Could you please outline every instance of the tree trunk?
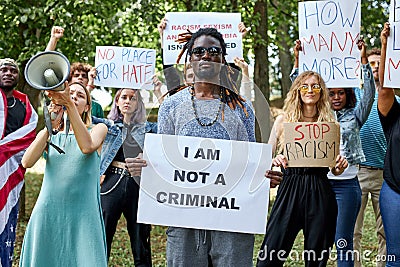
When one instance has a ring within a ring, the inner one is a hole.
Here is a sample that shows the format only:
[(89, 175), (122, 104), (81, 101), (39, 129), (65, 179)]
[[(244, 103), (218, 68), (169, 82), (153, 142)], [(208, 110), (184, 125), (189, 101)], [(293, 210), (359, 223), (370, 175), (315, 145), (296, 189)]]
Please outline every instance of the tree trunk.
[(282, 98), (285, 99), (291, 85), (290, 75), (293, 64), (292, 63), (292, 59), (291, 52), (288, 40), (287, 32), (289, 31), (288, 25), (286, 23), (282, 23), (278, 26), (277, 35), (277, 40), (281, 40), (281, 42), (278, 46), (279, 52), (279, 63), (280, 71), (282, 75), (280, 83), (282, 92)]
[(263, 0), (257, 0), (254, 7), (254, 18), (258, 18), (256, 33), (253, 40), (254, 46), (255, 61), (254, 72), (254, 83), (255, 101), (254, 105), (256, 117), (256, 138), (258, 142), (267, 142), (269, 136), (271, 120), (269, 115), (270, 113), (268, 104), (270, 95), (269, 82), (269, 73), (268, 69), (269, 65), (267, 52), (268, 40), (267, 32), (268, 28), (267, 19), (267, 1)]

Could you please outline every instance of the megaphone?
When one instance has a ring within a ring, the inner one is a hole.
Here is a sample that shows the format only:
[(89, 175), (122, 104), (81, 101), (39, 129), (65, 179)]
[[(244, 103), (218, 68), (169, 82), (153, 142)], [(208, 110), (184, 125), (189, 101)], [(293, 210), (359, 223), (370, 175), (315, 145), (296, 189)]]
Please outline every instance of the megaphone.
[(53, 90), (60, 91), (64, 90), (64, 83), (68, 78), (70, 74), (70, 64), (67, 58), (62, 54), (58, 52), (54, 51), (46, 51), (37, 54), (30, 59), (27, 64), (25, 68), (25, 76), (26, 80), (30, 86), (36, 89), (41, 90)]

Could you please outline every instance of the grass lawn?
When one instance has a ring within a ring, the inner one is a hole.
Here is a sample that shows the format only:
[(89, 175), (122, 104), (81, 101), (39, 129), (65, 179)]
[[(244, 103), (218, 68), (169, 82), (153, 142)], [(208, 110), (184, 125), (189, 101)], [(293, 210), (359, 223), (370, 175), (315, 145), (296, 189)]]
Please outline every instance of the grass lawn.
[[(25, 179), (26, 193), (26, 213), (24, 217), (20, 216), (17, 231), (17, 237), (15, 247), (13, 266), (18, 266), (20, 251), (24, 233), (30, 214), (38, 196), (42, 180), (42, 174), (33, 172), (29, 170), (26, 175)], [(129, 237), (126, 228), (126, 223), (123, 217), (119, 223), (116, 234), (114, 238), (109, 266), (134, 266), (133, 259), (130, 247)], [(376, 266), (375, 257), (377, 253), (377, 239), (375, 231), (375, 219), (370, 201), (367, 208), (362, 245), (363, 249), (371, 251), (369, 256), (369, 260), (364, 262), (363, 266), (368, 267)], [(151, 234), (152, 250), (153, 266), (165, 266), (165, 253), (166, 237), (165, 233), (166, 227), (157, 226), (153, 226)], [(301, 253), (303, 245), (301, 232), (295, 242), (293, 250)], [(263, 235), (257, 235), (255, 245), (255, 257), (263, 239)], [(292, 261), (288, 260), (284, 266), (304, 266), (303, 261)], [(334, 261), (330, 260), (327, 266), (336, 266)], [(332, 258), (335, 256), (332, 253)]]

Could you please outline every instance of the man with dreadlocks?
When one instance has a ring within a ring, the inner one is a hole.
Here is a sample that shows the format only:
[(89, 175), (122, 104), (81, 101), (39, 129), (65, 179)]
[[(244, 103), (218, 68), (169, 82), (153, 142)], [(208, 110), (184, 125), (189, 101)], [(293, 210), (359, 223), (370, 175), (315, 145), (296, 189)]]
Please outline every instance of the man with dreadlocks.
[[(225, 59), (226, 47), (223, 37), (215, 28), (203, 28), (192, 34), (186, 33), (182, 36), (182, 43), (186, 40), (183, 50), (178, 58), (178, 62), (183, 53), (187, 50), (185, 62), (192, 66), (194, 74), (194, 84), (182, 88), (178, 92), (166, 99), (161, 106), (158, 115), (158, 133), (174, 135), (195, 136), (200, 137), (255, 142), (255, 119), (251, 104), (247, 102), (238, 94), (235, 84), (230, 77), (231, 71)], [(169, 227), (167, 231), (167, 256), (168, 266), (252, 266), (254, 236), (250, 234), (174, 227)]]

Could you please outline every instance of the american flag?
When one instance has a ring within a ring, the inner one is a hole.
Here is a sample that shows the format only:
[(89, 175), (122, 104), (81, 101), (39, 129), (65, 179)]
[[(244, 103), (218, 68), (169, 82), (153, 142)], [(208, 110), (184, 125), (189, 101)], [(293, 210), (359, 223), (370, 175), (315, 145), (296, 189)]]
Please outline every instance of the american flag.
[(1, 89), (0, 104), (0, 133), (1, 137), (0, 142), (0, 261), (0, 266), (5, 267), (12, 266), (12, 262), (15, 237), (15, 231), (17, 219), (20, 192), (23, 187), (25, 170), (20, 163), (24, 152), (34, 139), (36, 134), (36, 128), (38, 117), (35, 111), (29, 101), (27, 95), (15, 90), (13, 92), (13, 96), (24, 104), (26, 108), (26, 115), (22, 127), (4, 137), (6, 124), (7, 112), (7, 100), (5, 95)]

